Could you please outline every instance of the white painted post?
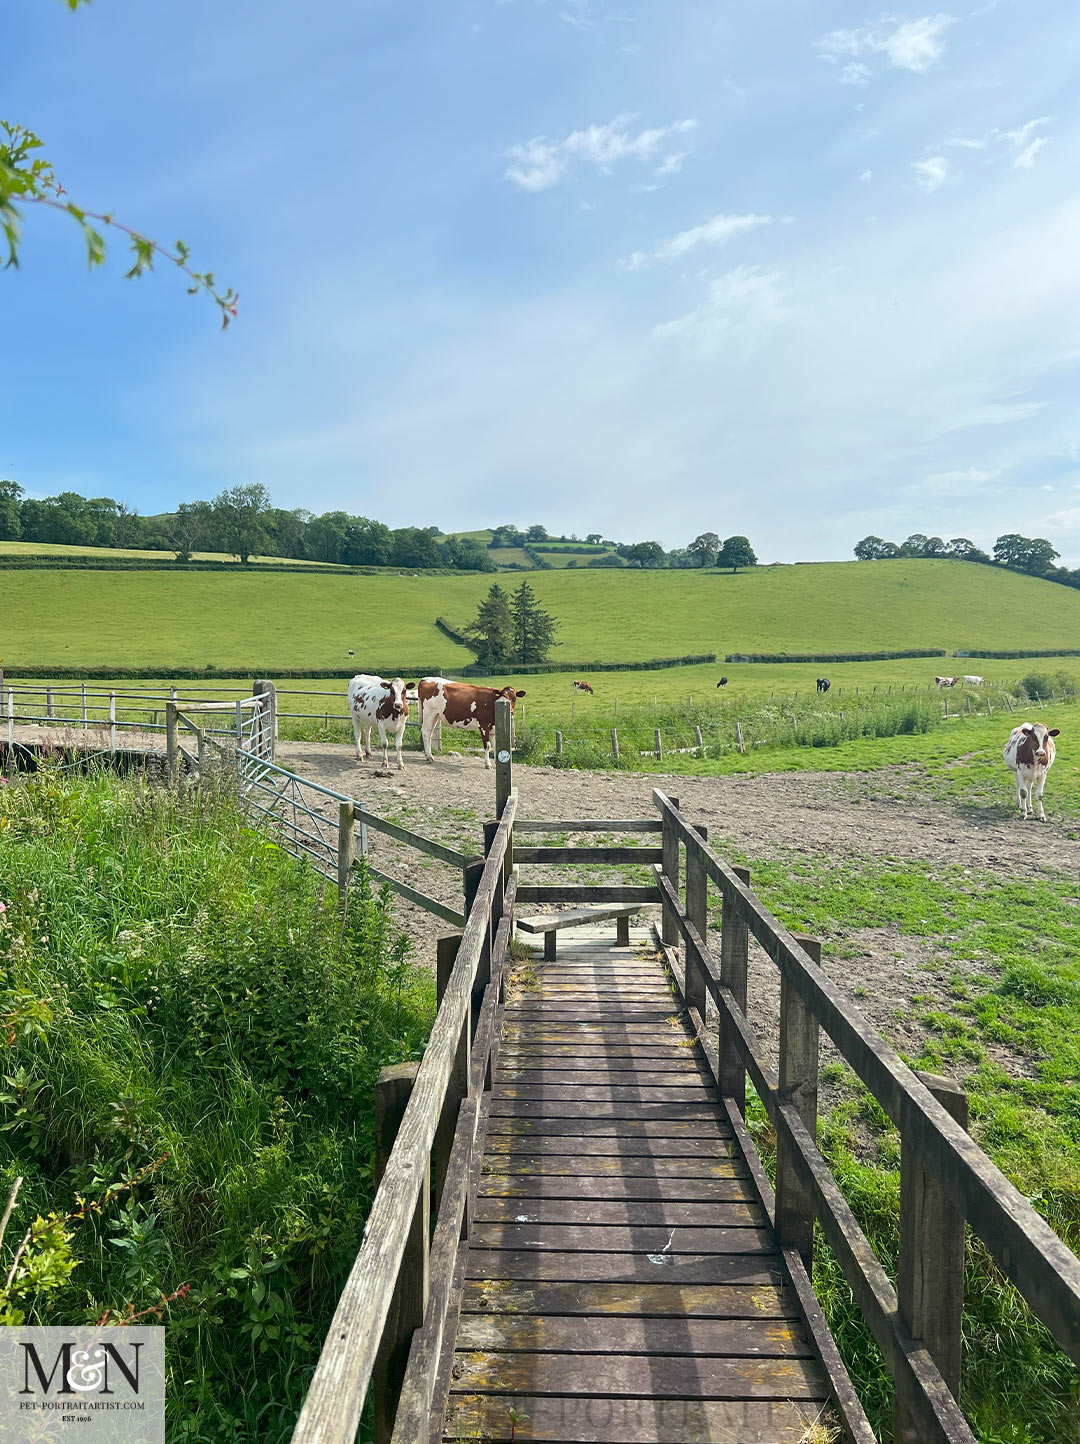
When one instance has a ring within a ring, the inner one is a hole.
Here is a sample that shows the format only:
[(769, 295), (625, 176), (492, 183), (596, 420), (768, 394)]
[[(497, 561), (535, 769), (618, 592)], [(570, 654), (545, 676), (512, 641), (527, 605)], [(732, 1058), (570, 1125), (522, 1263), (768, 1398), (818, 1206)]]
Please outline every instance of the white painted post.
[(9, 745), (13, 744), (14, 740), (14, 691), (10, 686), (7, 690), (7, 740)]
[(109, 716), (109, 739), (110, 752), (116, 753), (116, 695), (115, 691), (110, 691)]
[(235, 716), (236, 744), (238, 748), (242, 748), (243, 744), (243, 709), (241, 700), (239, 698), (235, 705)]
[(81, 685), (81, 721), (84, 731), (88, 725), (87, 702), (87, 689), (84, 681)]
[(54, 696), (52, 687), (46, 687), (46, 712), (47, 718), (52, 719), (55, 717)]

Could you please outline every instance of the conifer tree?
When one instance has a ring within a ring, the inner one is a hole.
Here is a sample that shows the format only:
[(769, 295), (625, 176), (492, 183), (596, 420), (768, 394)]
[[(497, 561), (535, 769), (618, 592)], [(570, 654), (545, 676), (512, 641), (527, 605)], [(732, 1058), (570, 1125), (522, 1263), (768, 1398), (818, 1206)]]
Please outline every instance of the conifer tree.
[(515, 592), (511, 604), (511, 611), (513, 623), (513, 661), (524, 664), (545, 662), (554, 643), (556, 619), (541, 606), (527, 580), (523, 580)]
[(477, 659), (484, 666), (495, 669), (512, 660), (514, 645), (514, 627), (508, 594), (495, 582), (491, 587), (485, 600), (481, 603), (476, 617), (466, 631), (466, 635), (477, 652)]

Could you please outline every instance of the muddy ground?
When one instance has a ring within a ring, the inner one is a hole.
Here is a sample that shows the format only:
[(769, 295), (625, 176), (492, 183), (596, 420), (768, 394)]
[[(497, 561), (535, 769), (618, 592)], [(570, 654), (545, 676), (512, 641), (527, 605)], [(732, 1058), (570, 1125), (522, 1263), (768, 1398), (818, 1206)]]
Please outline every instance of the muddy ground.
[[(711, 840), (730, 844), (751, 859), (783, 853), (924, 861), (929, 869), (948, 863), (997, 873), (1003, 881), (1047, 871), (1080, 875), (1080, 841), (1071, 840), (1059, 824), (1022, 823), (994, 808), (959, 808), (911, 797), (893, 798), (898, 780), (910, 784), (909, 768), (850, 774), (787, 773), (750, 778), (643, 775), (519, 767), (515, 771), (520, 816), (531, 818), (629, 818), (656, 815), (650, 795), (655, 786), (678, 798), (685, 813), (708, 827)], [(374, 762), (357, 765), (350, 750), (337, 744), (279, 743), (279, 762), (312, 780), (357, 797), (376, 812), (469, 853), (480, 850), (483, 820), (492, 814), (494, 777), (477, 758), (446, 753), (432, 766), (407, 754), (405, 772), (384, 771)], [(875, 1027), (906, 1053), (917, 1053), (921, 1027), (911, 1012), (913, 998), (946, 1000), (951, 960), (937, 956), (932, 945), (882, 928), (851, 932), (844, 941), (858, 956), (824, 960), (825, 969), (851, 993)], [(375, 864), (444, 902), (460, 906), (459, 874), (379, 837), (373, 841)], [(752, 945), (749, 1011), (767, 1052), (773, 1055), (779, 994), (776, 968)], [(398, 914), (422, 958), (434, 956), (434, 939), (447, 927), (422, 910), (398, 901)], [(1002, 1053), (1001, 1063), (1012, 1071), (1028, 1073), (1031, 1062)], [(566, 880), (595, 881), (609, 874), (566, 869)], [(555, 868), (531, 869), (527, 881), (555, 881)]]

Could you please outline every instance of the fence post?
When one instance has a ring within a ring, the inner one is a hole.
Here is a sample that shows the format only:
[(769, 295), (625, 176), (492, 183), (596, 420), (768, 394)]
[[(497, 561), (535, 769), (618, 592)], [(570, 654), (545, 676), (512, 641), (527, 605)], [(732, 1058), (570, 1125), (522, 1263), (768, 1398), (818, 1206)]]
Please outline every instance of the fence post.
[[(965, 1248), (964, 1215), (949, 1201), (937, 1179), (924, 1168), (910, 1136), (901, 1136), (900, 1250), (897, 1289), (900, 1319), (912, 1336), (926, 1346), (954, 1399), (960, 1392)], [(949, 1079), (920, 1072), (917, 1077), (960, 1126), (968, 1128), (968, 1104), (964, 1090)], [(919, 1444), (920, 1437), (905, 1378), (897, 1375), (893, 1425), (896, 1444)]]
[[(430, 1166), (425, 1166), (419, 1181), (418, 1197), (396, 1287), (372, 1376), (374, 1416), (374, 1438), (377, 1444), (389, 1444), (413, 1332), (422, 1326), (429, 1292)], [(391, 1066), (380, 1071), (375, 1090), (374, 1123), (375, 1133), (375, 1180), (378, 1188), (411, 1094), (419, 1064), (414, 1062)]]
[(496, 753), (495, 782), (496, 799), (495, 816), (501, 818), (512, 789), (512, 709), (509, 699), (502, 697), (495, 700), (495, 749)]
[(86, 682), (81, 683), (81, 723), (84, 730), (86, 729), (88, 724), (87, 701), (87, 691)]
[[(433, 1146), (434, 1187), (437, 1213), (457, 1126), (460, 1104), (468, 1094), (470, 1077), (471, 1047), (469, 1019), (466, 1014), (462, 1027)], [(437, 1005), (441, 1006), (457, 957), (461, 939), (461, 933), (453, 933), (437, 938)], [(462, 1238), (467, 1237), (467, 1214), (463, 1223)]]
[(14, 740), (14, 692), (12, 688), (8, 686), (6, 702), (7, 718), (7, 739), (9, 746), (13, 744)]
[(253, 684), (253, 696), (259, 696), (266, 699), (263, 704), (265, 711), (260, 711), (261, 752), (273, 762), (276, 754), (276, 742), (278, 731), (278, 707), (276, 686), (270, 680), (256, 679)]
[(170, 782), (176, 782), (178, 775), (178, 767), (179, 757), (177, 743), (177, 704), (171, 701), (166, 704), (166, 746), (167, 774)]
[(341, 802), (338, 809), (338, 884), (339, 900), (343, 908), (346, 904), (351, 874), (356, 858), (355, 821), (355, 808), (353, 802)]
[[(665, 811), (662, 821), (662, 871), (670, 883), (675, 895), (679, 895), (679, 846), (678, 835)], [(676, 922), (671, 913), (670, 906), (665, 900), (662, 915), (662, 940), (664, 944), (677, 946), (681, 935)], [(674, 809), (679, 809), (679, 799), (670, 796), (668, 800)]]
[(658, 760), (662, 760), (662, 755), (661, 733), (659, 729), (655, 729), (654, 738), (655, 755)]
[[(819, 1048), (819, 1024), (782, 971), (781, 980), (779, 1049), (779, 1101), (793, 1104), (811, 1137), (817, 1137), (817, 1119)], [(782, 1129), (777, 1129), (775, 1229), (781, 1246), (798, 1248), (808, 1274), (812, 1278), (814, 1212), (811, 1201), (799, 1181), (795, 1171), (790, 1142)], [(796, 936), (797, 940), (815, 963), (820, 963), (821, 948), (819, 940)]]
[(556, 730), (555, 735), (555, 755), (560, 756), (562, 752), (563, 740), (563, 735), (561, 731)]
[(52, 719), (55, 717), (54, 699), (53, 687), (46, 687), (46, 712), (47, 718)]
[(115, 691), (110, 691), (109, 712), (109, 748), (112, 753), (116, 753), (116, 695)]
[[(731, 992), (737, 1005), (745, 1014), (747, 1002), (748, 934), (746, 922), (725, 893), (723, 901), (721, 943), (721, 981)], [(740, 1111), (745, 1117), (746, 1072), (730, 1032), (725, 1030), (721, 1018), (718, 1049), (721, 1095), (732, 1097)], [(744, 885), (750, 885), (750, 872), (746, 867), (735, 866), (731, 869)]]
[[(685, 889), (687, 918), (705, 943), (707, 937), (707, 878), (702, 857), (698, 848), (688, 843), (686, 847), (686, 876)], [(685, 997), (687, 1005), (697, 1008), (704, 1023), (706, 1013), (707, 999), (705, 961), (689, 943), (685, 950)], [(700, 825), (694, 829), (703, 840), (707, 839), (707, 827)]]
[(613, 760), (617, 763), (620, 759), (619, 751), (619, 747), (617, 735), (617, 730), (614, 726), (611, 730), (611, 743)]
[(742, 755), (745, 751), (745, 747), (742, 730), (740, 721), (736, 721), (735, 726), (737, 752)]
[(700, 753), (703, 749), (704, 745), (702, 731), (700, 725), (695, 725), (695, 733), (696, 743)]

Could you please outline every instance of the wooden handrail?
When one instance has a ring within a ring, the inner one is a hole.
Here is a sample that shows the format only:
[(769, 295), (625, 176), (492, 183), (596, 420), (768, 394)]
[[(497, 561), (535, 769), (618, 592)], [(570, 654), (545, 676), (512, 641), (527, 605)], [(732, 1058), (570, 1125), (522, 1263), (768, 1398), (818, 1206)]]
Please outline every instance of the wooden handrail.
[(663, 818), (668, 819), (683, 844), (698, 851), (707, 874), (731, 904), (862, 1081), (905, 1135), (928, 1171), (938, 1180), (1004, 1271), (1072, 1360), (1080, 1364), (1080, 1261), (907, 1066), (787, 930), (657, 789), (652, 795)]
[(489, 943), (493, 911), (502, 898), (504, 861), (509, 850), (518, 796), (511, 792), (494, 834), (448, 983), (380, 1186), (375, 1196), (360, 1249), (344, 1286), (295, 1430), (293, 1444), (352, 1444), (394, 1295), (421, 1184), (427, 1181), (430, 1155), (465, 1021), (470, 1017), (475, 981)]

